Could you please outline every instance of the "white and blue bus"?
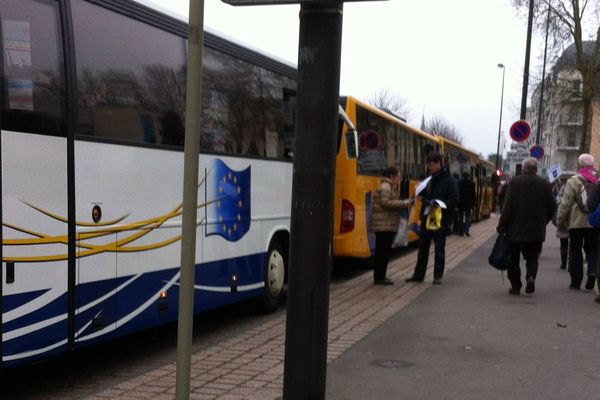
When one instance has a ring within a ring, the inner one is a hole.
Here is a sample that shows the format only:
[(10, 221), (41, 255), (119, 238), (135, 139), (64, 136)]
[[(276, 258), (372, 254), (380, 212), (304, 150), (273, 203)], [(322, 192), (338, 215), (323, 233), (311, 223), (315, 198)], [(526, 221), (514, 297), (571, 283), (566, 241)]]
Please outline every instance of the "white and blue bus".
[[(147, 4), (126, 0), (0, 0), (2, 63), (0, 126), (1, 237), (0, 334), (1, 368), (31, 362), (177, 319), (181, 226), (187, 25), (185, 20), (156, 10)], [(195, 294), (195, 312), (255, 297), (266, 311), (275, 309), (280, 301), (285, 281), (290, 220), (296, 72), (295, 67), (206, 31), (204, 47), (202, 117)]]

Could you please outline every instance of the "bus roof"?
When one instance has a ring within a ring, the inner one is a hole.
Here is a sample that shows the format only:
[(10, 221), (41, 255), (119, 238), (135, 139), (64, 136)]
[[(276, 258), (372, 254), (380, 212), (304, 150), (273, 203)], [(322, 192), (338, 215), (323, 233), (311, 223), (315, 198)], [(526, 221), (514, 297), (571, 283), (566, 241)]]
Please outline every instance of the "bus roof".
[(464, 152), (469, 153), (475, 157), (480, 158), (480, 155), (474, 151), (466, 148), (460, 144), (445, 137), (441, 136), (439, 136), (445, 146), (447, 144), (453, 147), (459, 148), (460, 150)]
[(342, 102), (346, 99), (368, 110), (373, 113), (394, 123), (401, 126), (410, 131), (431, 141), (435, 142), (440, 143), (438, 137), (422, 131), (416, 128), (411, 126), (400, 118), (381, 109), (371, 105), (356, 98), (352, 96), (342, 96)]
[[(204, 44), (209, 47), (216, 48), (226, 53), (246, 60), (252, 63), (282, 74), (294, 79), (297, 77), (296, 69), (296, 65), (290, 62), (247, 43), (241, 41), (227, 34), (210, 27), (204, 26)], [(140, 10), (134, 10), (133, 14), (143, 14), (142, 8), (151, 11), (149, 12), (158, 13), (171, 20), (170, 22), (179, 26), (174, 29), (169, 29), (168, 23), (163, 22), (164, 26), (160, 23), (155, 23), (155, 26), (165, 29), (187, 38), (188, 17), (166, 8), (150, 0), (130, 0), (130, 2), (136, 5)], [(156, 20), (154, 19), (148, 20), (144, 19), (146, 23)]]

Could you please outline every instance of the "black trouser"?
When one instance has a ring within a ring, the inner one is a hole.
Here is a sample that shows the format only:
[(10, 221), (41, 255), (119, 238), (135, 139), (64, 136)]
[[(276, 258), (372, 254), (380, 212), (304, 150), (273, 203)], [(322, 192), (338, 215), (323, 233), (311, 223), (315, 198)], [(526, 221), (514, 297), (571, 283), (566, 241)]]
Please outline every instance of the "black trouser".
[(569, 238), (560, 238), (560, 246), (561, 264), (561, 268), (566, 270), (568, 259)]
[(595, 276), (597, 271), (598, 255), (597, 229), (589, 228), (569, 229), (569, 271), (571, 278), (571, 285), (578, 287), (581, 285), (583, 278), (583, 259), (582, 248), (585, 252), (585, 257), (588, 264), (587, 273), (587, 277)]
[(375, 264), (374, 269), (374, 281), (380, 281), (386, 278), (387, 267), (389, 259), (391, 248), (395, 234), (395, 232), (376, 232)]
[(445, 256), (446, 228), (445, 226), (435, 231), (427, 231), (423, 222), (420, 228), (419, 246), (417, 262), (413, 273), (413, 277), (420, 280), (424, 279), (426, 272), (428, 261), (430, 245), (432, 240), (434, 241), (434, 279), (440, 279), (443, 277), (445, 266)]
[(473, 217), (472, 216), (472, 207), (459, 207), (458, 211), (459, 219), (459, 234), (468, 234), (471, 226)]
[(526, 279), (530, 277), (536, 278), (538, 269), (538, 259), (542, 249), (542, 242), (510, 242), (510, 261), (507, 272), (508, 278), (513, 288), (518, 289), (522, 287), (521, 279), (520, 256), (522, 253), (526, 263)]

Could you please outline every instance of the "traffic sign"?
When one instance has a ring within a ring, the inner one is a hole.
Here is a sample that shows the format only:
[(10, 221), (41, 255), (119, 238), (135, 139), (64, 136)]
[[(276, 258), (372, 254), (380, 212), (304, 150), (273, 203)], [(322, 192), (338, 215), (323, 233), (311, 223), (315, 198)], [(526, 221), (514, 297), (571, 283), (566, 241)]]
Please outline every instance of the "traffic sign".
[(535, 145), (531, 147), (530, 151), (530, 155), (538, 160), (540, 160), (544, 155), (544, 150), (542, 146), (538, 145)]
[(522, 161), (526, 158), (530, 156), (530, 153), (526, 151), (515, 151), (511, 152), (507, 152), (507, 154), (505, 158), (505, 161), (509, 163), (522, 163)]
[(517, 142), (522, 142), (526, 140), (529, 136), (531, 132), (531, 128), (527, 121), (523, 120), (518, 120), (511, 125), (510, 130), (510, 135), (513, 140)]

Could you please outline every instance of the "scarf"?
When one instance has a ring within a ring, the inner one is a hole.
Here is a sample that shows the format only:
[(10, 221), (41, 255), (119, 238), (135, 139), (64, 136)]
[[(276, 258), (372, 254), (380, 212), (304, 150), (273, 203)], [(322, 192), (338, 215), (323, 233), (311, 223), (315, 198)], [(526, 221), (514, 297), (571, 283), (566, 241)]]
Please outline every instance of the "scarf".
[(584, 177), (585, 179), (594, 184), (598, 183), (599, 179), (596, 177), (595, 172), (596, 172), (593, 167), (589, 166), (590, 167), (584, 167), (578, 170), (578, 174)]

